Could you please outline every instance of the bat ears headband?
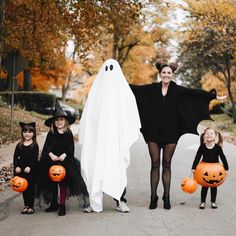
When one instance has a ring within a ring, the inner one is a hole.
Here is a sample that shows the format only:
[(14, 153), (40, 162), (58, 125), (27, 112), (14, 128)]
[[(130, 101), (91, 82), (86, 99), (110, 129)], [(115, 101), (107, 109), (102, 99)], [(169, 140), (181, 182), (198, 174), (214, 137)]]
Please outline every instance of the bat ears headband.
[(26, 126), (30, 126), (34, 128), (35, 128), (36, 124), (35, 122), (28, 123), (20, 122), (19, 123), (19, 124), (22, 129)]
[(171, 68), (174, 73), (178, 67), (178, 64), (174, 62), (168, 63), (170, 64), (165, 63), (157, 62), (155, 65), (159, 72), (161, 72), (164, 67), (170, 67)]

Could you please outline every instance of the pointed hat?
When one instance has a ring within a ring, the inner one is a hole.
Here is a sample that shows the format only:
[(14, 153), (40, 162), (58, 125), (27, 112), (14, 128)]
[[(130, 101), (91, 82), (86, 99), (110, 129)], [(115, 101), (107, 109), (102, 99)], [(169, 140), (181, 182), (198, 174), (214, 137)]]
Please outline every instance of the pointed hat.
[(52, 123), (56, 118), (61, 117), (65, 117), (66, 119), (69, 123), (69, 124), (73, 124), (75, 121), (75, 117), (69, 116), (62, 108), (58, 101), (59, 100), (56, 100), (55, 109), (53, 112), (52, 117), (48, 118), (45, 122), (44, 124), (49, 127), (51, 127)]

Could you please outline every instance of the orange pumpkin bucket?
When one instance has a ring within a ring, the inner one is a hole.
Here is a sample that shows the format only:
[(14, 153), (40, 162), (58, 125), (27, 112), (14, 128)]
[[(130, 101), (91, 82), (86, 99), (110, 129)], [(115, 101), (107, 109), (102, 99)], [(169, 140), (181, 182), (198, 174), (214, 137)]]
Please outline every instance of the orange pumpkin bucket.
[(220, 185), (225, 181), (226, 173), (224, 168), (222, 164), (218, 162), (219, 163), (210, 163), (202, 162), (201, 160), (197, 166), (194, 174), (194, 178), (198, 183), (199, 184), (205, 187), (216, 187)]
[(19, 192), (23, 192), (27, 189), (28, 185), (28, 181), (24, 178), (17, 176), (16, 176), (12, 178), (11, 183), (11, 187), (13, 191)]
[(52, 181), (58, 182), (62, 181), (65, 177), (66, 175), (66, 171), (64, 167), (60, 165), (54, 165), (50, 167), (49, 172), (49, 176)]
[(190, 194), (196, 191), (197, 189), (197, 187), (198, 185), (196, 180), (192, 178), (186, 177), (182, 179), (181, 186), (183, 192), (190, 193)]

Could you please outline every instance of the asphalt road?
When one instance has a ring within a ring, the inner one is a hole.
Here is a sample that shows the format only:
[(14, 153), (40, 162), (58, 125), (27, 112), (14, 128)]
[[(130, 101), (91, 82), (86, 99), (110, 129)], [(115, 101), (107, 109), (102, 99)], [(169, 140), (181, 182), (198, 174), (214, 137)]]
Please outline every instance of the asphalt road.
[(139, 140), (134, 144), (131, 150), (131, 163), (128, 170), (128, 179), (127, 194), (128, 204), (131, 210), (130, 213), (123, 214), (116, 211), (114, 201), (108, 196), (104, 195), (104, 211), (101, 213), (83, 213), (82, 209), (78, 207), (78, 202), (76, 198), (67, 200), (67, 215), (63, 217), (58, 217), (56, 213), (44, 213), (45, 204), (42, 208), (35, 206), (35, 215), (20, 215), (23, 205), (23, 201), (21, 196), (16, 197), (11, 203), (9, 209), (9, 217), (0, 222), (0, 235), (6, 235), (10, 236), (37, 235), (65, 235), (94, 236), (101, 235), (105, 236), (128, 235), (151, 235), (170, 236), (175, 235), (188, 236), (203, 235), (212, 236), (225, 235), (230, 236), (236, 235), (236, 224), (235, 224), (236, 212), (236, 146), (225, 143), (223, 148), (227, 158), (230, 169), (226, 180), (224, 184), (218, 188), (218, 194), (217, 199), (218, 209), (210, 209), (210, 191), (207, 197), (207, 206), (205, 210), (198, 209), (200, 198), (200, 185), (195, 193), (189, 194), (182, 192), (180, 185), (182, 177), (188, 177), (191, 171), (191, 167), (199, 142), (199, 137), (195, 135), (185, 135), (180, 140), (173, 158), (172, 167), (171, 202), (172, 206), (171, 210), (164, 210), (161, 198), (163, 192), (162, 183), (159, 183), (158, 193), (159, 197), (158, 208), (154, 210), (148, 210), (150, 195), (149, 177), (150, 163), (147, 147), (141, 136)]

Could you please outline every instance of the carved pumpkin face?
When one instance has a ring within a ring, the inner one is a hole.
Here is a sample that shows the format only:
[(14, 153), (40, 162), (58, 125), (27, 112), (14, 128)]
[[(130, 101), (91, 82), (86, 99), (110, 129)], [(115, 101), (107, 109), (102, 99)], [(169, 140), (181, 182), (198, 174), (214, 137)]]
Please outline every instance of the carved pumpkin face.
[(188, 177), (184, 178), (183, 178), (181, 183), (181, 187), (184, 192), (188, 193), (192, 193), (196, 191), (197, 189), (197, 187), (198, 185), (196, 180), (192, 178), (186, 178)]
[(13, 191), (19, 192), (23, 192), (27, 189), (28, 185), (28, 181), (24, 178), (18, 177), (20, 176), (16, 176), (12, 178), (11, 183), (11, 187)]
[(198, 183), (199, 184), (205, 187), (215, 187), (220, 185), (224, 182), (226, 174), (225, 170), (222, 164), (220, 163), (209, 163), (201, 162), (197, 165), (196, 170), (194, 176), (195, 179)]
[(53, 182), (54, 181), (59, 182), (63, 180), (66, 175), (66, 171), (64, 167), (60, 165), (54, 165), (50, 167), (49, 172), (49, 176)]

